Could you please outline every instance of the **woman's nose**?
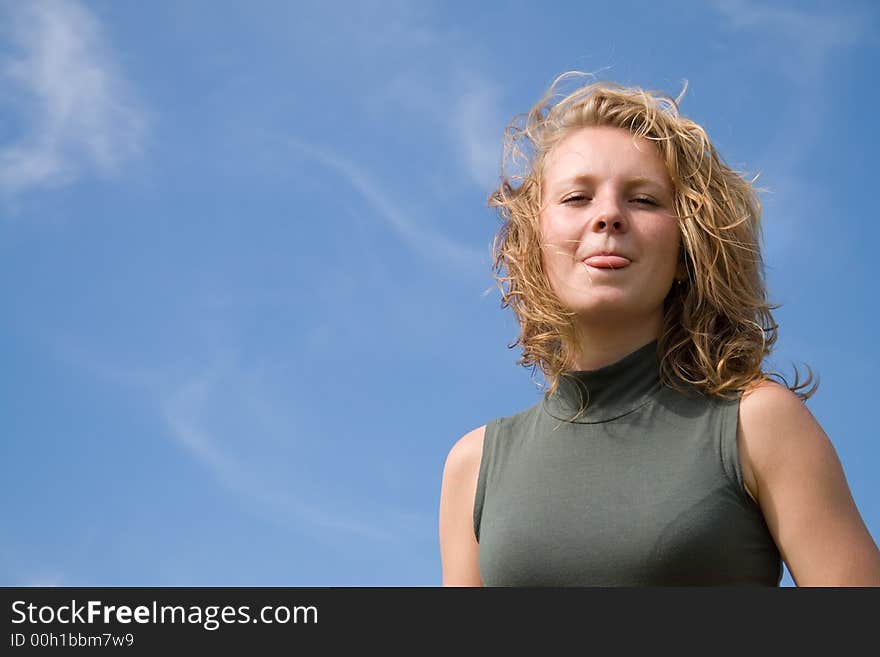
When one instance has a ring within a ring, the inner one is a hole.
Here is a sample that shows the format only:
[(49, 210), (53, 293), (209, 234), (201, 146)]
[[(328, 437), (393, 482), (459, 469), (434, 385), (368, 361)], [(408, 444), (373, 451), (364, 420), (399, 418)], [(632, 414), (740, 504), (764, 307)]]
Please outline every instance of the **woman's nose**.
[(619, 232), (626, 229), (626, 220), (619, 201), (615, 198), (608, 197), (603, 199), (595, 199), (593, 206), (594, 213), (590, 221), (592, 230), (597, 231), (604, 231)]

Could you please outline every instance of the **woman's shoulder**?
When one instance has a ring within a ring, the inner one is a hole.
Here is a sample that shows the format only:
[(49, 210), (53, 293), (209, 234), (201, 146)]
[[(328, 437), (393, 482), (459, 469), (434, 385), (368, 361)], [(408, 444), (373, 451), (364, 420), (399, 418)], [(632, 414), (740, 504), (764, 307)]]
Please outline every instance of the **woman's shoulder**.
[(505, 435), (523, 430), (527, 423), (533, 422), (534, 414), (541, 409), (540, 401), (525, 409), (509, 415), (497, 417), (485, 424), (473, 429), (456, 439), (447, 455), (445, 468), (464, 475), (470, 475), (478, 472), (483, 453), (484, 442), (487, 430), (491, 427), (493, 436), (497, 436), (503, 424)]
[(482, 454), (486, 425), (482, 425), (469, 431), (457, 439), (451, 447), (446, 458), (445, 471), (454, 478), (467, 477), (473, 474), (479, 467)]
[(746, 439), (768, 433), (760, 430), (767, 427), (767, 419), (774, 419), (790, 422), (812, 416), (801, 398), (784, 385), (769, 379), (765, 379), (752, 384), (742, 393), (739, 406), (740, 422), (746, 434)]
[(760, 488), (759, 482), (768, 470), (780, 467), (789, 449), (801, 449), (809, 444), (815, 446), (820, 442), (827, 442), (827, 437), (800, 397), (780, 383), (766, 379), (751, 385), (741, 396), (739, 407), (739, 423), (737, 435), (744, 478), (757, 501)]

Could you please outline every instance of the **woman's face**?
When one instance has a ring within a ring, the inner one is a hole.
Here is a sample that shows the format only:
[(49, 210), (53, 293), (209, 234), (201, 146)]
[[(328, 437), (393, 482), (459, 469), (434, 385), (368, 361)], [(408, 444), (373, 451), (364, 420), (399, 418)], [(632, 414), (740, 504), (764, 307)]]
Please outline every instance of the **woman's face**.
[[(545, 161), (540, 219), (543, 263), (553, 289), (563, 304), (589, 323), (662, 321), (663, 301), (672, 286), (676, 274), (681, 237), (673, 206), (673, 187), (664, 163), (653, 143), (620, 128), (602, 126), (581, 128), (572, 132), (549, 153)], [(603, 252), (614, 253), (616, 257), (590, 257)]]

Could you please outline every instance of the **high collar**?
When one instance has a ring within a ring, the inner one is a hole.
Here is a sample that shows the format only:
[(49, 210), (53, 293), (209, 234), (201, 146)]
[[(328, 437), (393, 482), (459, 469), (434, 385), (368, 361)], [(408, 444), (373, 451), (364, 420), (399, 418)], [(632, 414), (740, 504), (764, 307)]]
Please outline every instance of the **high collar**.
[[(660, 387), (659, 362), (657, 351), (658, 341), (656, 339), (615, 362), (595, 370), (569, 370), (560, 379), (557, 391), (552, 395), (544, 395), (543, 408), (548, 414), (557, 419), (582, 424), (607, 422), (627, 414), (645, 404)], [(585, 409), (579, 414), (585, 404)]]

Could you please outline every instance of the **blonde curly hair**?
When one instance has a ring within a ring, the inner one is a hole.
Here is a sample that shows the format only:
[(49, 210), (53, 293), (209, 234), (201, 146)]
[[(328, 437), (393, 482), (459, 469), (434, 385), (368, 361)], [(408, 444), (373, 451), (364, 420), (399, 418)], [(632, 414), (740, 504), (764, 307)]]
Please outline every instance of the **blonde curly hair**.
[(661, 381), (676, 390), (732, 399), (759, 382), (775, 376), (804, 402), (818, 389), (818, 381), (807, 392), (802, 392), (813, 380), (813, 371), (802, 385), (795, 367), (795, 383), (792, 387), (778, 373), (764, 373), (761, 364), (777, 340), (777, 327), (771, 312), (780, 305), (768, 303), (759, 243), (761, 207), (754, 185), (724, 163), (702, 127), (679, 114), (678, 105), (688, 85), (675, 100), (664, 93), (602, 81), (584, 85), (558, 100), (558, 86), (571, 78), (590, 74), (573, 71), (558, 76), (532, 110), (514, 118), (505, 130), (500, 185), (489, 195), (488, 206), (496, 208), (502, 223), (493, 241), (493, 274), (502, 296), (501, 306), (515, 311), (521, 334), (508, 348), (521, 345), (523, 355), (516, 364), (541, 369), (549, 384), (546, 395), (552, 395), (576, 358), (577, 342), (573, 311), (564, 307), (552, 289), (542, 263), (539, 218), (541, 208), (543, 168), (547, 154), (572, 131), (587, 126), (616, 126), (655, 143), (674, 185), (674, 207), (681, 233), (680, 258), (688, 277), (672, 288), (664, 301), (663, 329), (658, 339)]

